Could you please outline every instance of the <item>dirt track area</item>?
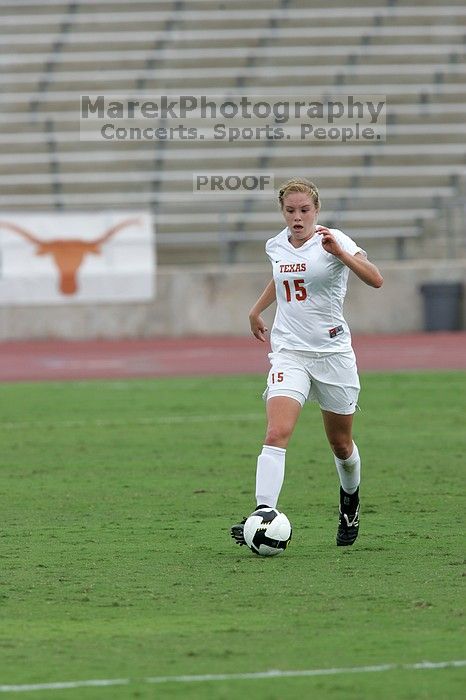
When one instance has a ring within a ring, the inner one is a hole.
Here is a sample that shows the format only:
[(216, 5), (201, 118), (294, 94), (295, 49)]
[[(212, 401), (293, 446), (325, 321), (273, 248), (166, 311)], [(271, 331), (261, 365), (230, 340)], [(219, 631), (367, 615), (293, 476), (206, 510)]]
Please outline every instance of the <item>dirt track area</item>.
[[(98, 378), (120, 378), (254, 373), (267, 371), (269, 365), (267, 355), (270, 348), (251, 337), (202, 337), (107, 341), (71, 341), (5, 342), (0, 344), (0, 381), (76, 380)], [(448, 369), (466, 370), (466, 332), (355, 336), (353, 342), (360, 371), (386, 371)]]

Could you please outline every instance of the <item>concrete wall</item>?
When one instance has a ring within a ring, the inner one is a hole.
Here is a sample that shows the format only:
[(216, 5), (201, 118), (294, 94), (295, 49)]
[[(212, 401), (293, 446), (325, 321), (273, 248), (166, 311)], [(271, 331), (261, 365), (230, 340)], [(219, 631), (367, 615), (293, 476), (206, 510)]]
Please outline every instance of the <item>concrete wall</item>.
[[(243, 335), (249, 333), (248, 310), (268, 281), (271, 268), (267, 266), (239, 265), (235, 266), (181, 267), (160, 267), (157, 274), (157, 298), (151, 303), (112, 304), (52, 307), (0, 307), (0, 340), (61, 338), (72, 339), (171, 336), (200, 334)], [(345, 315), (354, 333), (385, 333), (418, 331), (424, 328), (423, 298), (419, 290), (421, 284), (428, 282), (461, 282), (466, 289), (466, 260), (447, 260), (443, 261), (422, 260), (401, 262), (385, 262), (379, 265), (386, 282), (380, 290), (369, 288), (351, 274), (345, 310)], [(271, 322), (273, 315), (269, 310), (265, 315), (267, 322)], [(466, 328), (466, 315), (463, 307), (463, 328)]]

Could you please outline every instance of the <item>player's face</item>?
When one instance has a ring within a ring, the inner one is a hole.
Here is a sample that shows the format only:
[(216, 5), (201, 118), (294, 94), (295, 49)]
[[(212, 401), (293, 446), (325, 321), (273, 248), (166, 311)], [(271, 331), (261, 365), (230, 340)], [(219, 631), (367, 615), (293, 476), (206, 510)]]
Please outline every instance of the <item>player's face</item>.
[(291, 239), (293, 243), (301, 244), (314, 235), (318, 212), (310, 195), (304, 193), (294, 192), (287, 195), (284, 200), (282, 210), (285, 220), (291, 234)]

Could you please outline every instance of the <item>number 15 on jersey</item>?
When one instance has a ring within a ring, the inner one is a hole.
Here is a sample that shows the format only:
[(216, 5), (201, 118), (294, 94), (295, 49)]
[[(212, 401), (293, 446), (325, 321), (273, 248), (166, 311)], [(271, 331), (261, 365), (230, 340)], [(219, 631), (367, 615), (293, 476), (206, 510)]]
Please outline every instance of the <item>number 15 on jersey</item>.
[(288, 280), (284, 280), (283, 284), (285, 288), (286, 298), (286, 302), (291, 302), (293, 297), (298, 301), (304, 301), (307, 297), (307, 293), (306, 289), (304, 285), (306, 281), (303, 279), (293, 279), (293, 289)]

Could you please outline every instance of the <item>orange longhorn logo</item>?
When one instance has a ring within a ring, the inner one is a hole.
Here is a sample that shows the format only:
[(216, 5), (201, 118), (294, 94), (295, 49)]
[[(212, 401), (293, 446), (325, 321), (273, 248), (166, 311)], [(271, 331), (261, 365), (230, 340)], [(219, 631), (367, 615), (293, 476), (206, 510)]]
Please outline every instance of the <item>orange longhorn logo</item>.
[(51, 255), (58, 269), (60, 276), (60, 291), (66, 295), (75, 294), (78, 288), (77, 273), (86, 254), (101, 254), (101, 248), (110, 238), (123, 229), (133, 224), (140, 223), (138, 218), (127, 219), (112, 227), (100, 237), (93, 241), (87, 241), (76, 239), (58, 239), (47, 241), (42, 241), (38, 239), (22, 227), (12, 223), (0, 221), (0, 228), (4, 228), (18, 234), (36, 246), (36, 255)]

